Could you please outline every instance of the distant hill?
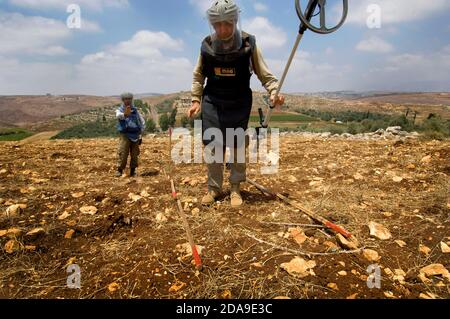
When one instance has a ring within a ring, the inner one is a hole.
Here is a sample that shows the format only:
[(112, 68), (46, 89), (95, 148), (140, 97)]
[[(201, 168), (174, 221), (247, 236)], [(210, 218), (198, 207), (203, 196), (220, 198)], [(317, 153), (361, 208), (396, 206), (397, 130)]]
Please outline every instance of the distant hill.
[(368, 102), (401, 104), (422, 105), (437, 105), (450, 106), (450, 93), (446, 92), (447, 93), (383, 93), (375, 94), (371, 96), (361, 97), (357, 100)]
[(371, 102), (384, 103), (407, 104), (439, 105), (443, 105), (450, 106), (450, 92), (404, 92), (382, 91), (366, 91), (362, 92), (352, 91), (332, 91), (330, 92), (298, 93), (294, 93), (291, 95), (313, 97), (317, 97), (348, 100), (349, 99)]
[[(163, 95), (165, 94), (159, 93), (137, 93), (139, 94), (134, 94), (134, 97), (138, 99), (143, 99), (143, 98), (159, 96)], [(110, 97), (112, 97), (118, 99), (120, 99), (120, 95), (114, 95)]]
[(57, 96), (50, 95), (46, 96), (0, 96), (0, 124), (5, 123), (11, 126), (24, 126), (35, 123), (42, 122), (58, 117), (81, 112), (89, 110), (93, 108), (105, 107), (119, 102), (116, 98), (110, 97), (91, 96), (79, 95), (69, 95)]
[[(36, 132), (62, 130), (77, 124), (92, 121), (114, 118), (115, 106), (120, 103), (120, 97), (111, 96), (105, 97), (98, 96), (70, 95), (56, 96), (49, 95), (45, 96), (0, 96), (0, 128), (8, 128), (21, 127)], [(450, 120), (450, 93), (403, 93), (374, 91), (368, 92), (340, 91), (336, 92), (327, 92), (286, 94), (286, 103), (283, 110), (287, 112), (294, 112), (300, 109), (311, 109), (336, 112), (347, 111), (355, 111), (389, 114), (404, 114), (408, 109), (412, 112), (417, 112), (417, 119), (422, 120), (428, 117), (430, 113), (438, 114), (445, 118)], [(189, 107), (190, 91), (162, 95), (157, 93), (136, 94), (136, 98), (140, 98), (150, 106), (152, 111), (152, 117), (155, 117), (155, 106), (168, 101), (187, 100), (185, 107)], [(267, 94), (263, 92), (254, 92), (252, 113), (257, 114), (258, 108), (262, 107), (265, 112), (267, 108)], [(184, 114), (186, 110), (180, 110), (180, 115)]]
[(298, 108), (311, 108), (321, 110), (331, 110), (336, 111), (355, 110), (368, 112), (387, 113), (405, 113), (408, 109), (412, 112), (417, 112), (417, 117), (420, 121), (428, 117), (431, 113), (439, 115), (446, 119), (450, 119), (450, 92), (439, 92), (435, 93), (427, 92), (413, 92), (409, 93), (397, 92), (373, 91), (367, 92), (339, 91), (334, 92), (298, 93), (287, 96), (287, 104), (293, 105)]
[(164, 95), (165, 94), (157, 93), (138, 93), (140, 94), (135, 94), (135, 98), (142, 99), (147, 97), (151, 97)]

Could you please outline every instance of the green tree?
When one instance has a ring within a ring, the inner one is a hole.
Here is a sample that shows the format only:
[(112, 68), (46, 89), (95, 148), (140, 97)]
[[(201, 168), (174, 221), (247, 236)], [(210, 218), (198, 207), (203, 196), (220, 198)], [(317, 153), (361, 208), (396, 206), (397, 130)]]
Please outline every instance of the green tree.
[(401, 126), (403, 130), (405, 130), (409, 131), (413, 129), (412, 124), (407, 118), (405, 115), (399, 115), (401, 116), (394, 117), (389, 123), (390, 126)]
[(139, 99), (135, 99), (133, 102), (136, 108), (141, 109), (142, 109), (144, 105), (143, 101)]
[(150, 133), (154, 133), (156, 130), (156, 124), (153, 119), (152, 120), (151, 118), (146, 121), (146, 132)]
[(348, 126), (347, 129), (347, 133), (354, 135), (358, 133), (358, 126), (355, 122), (351, 122)]
[(169, 119), (169, 125), (172, 127), (174, 127), (176, 122), (177, 110), (177, 108), (174, 108), (171, 113)]
[(189, 123), (189, 118), (187, 116), (183, 116), (180, 121), (181, 121), (181, 126), (184, 128), (186, 128)]
[(170, 98), (172, 99), (167, 99), (156, 105), (156, 109), (158, 113), (164, 113), (172, 111), (173, 107), (172, 107), (174, 102), (176, 98)]
[(425, 135), (428, 138), (436, 139), (441, 140), (445, 138), (450, 136), (450, 120), (444, 120), (439, 116), (435, 116), (425, 120), (419, 128)]
[(163, 131), (167, 131), (170, 125), (170, 121), (169, 117), (167, 113), (165, 113), (161, 115), (159, 119), (159, 124), (162, 130)]

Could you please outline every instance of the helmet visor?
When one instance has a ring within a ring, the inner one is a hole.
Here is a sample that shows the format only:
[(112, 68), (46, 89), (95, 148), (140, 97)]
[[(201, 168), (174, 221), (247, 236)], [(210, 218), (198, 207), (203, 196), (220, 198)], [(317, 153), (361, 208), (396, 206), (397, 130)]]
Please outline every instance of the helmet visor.
[(210, 21), (210, 30), (211, 36), (212, 48), (216, 54), (223, 54), (232, 53), (237, 51), (241, 48), (242, 44), (242, 35), (240, 26), (239, 19), (234, 20)]

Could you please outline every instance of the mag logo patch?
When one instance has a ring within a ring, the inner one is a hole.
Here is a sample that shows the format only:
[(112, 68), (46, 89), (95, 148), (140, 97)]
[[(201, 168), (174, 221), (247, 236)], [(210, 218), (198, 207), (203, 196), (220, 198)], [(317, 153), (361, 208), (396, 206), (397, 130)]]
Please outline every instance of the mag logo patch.
[(231, 77), (235, 77), (236, 75), (236, 69), (234, 68), (226, 68), (216, 67), (215, 69), (214, 67), (215, 73), (215, 75), (218, 76)]

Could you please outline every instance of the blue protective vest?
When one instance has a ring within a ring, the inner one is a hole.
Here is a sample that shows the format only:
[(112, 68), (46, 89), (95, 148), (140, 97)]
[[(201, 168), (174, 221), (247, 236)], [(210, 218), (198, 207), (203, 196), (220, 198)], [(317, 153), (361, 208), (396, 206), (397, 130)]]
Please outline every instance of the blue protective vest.
[[(132, 110), (129, 116), (124, 119), (119, 121), (117, 125), (117, 130), (121, 133), (126, 135), (132, 142), (136, 142), (139, 140), (140, 136), (143, 131), (142, 123), (141, 123), (137, 109), (132, 105)], [(118, 109), (123, 113), (124, 111), (124, 106), (123, 105)]]

